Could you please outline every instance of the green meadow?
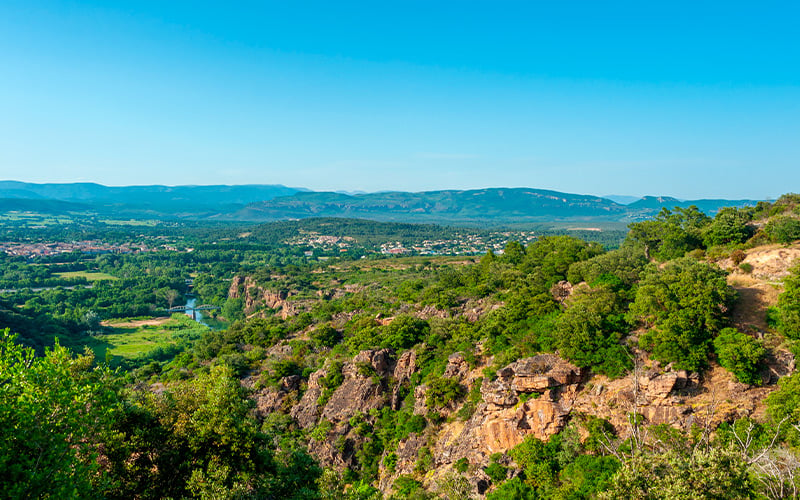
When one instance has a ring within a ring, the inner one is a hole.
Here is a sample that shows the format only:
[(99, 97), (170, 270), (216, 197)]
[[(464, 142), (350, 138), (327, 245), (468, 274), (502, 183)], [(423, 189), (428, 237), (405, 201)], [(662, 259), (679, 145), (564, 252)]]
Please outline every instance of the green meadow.
[(88, 344), (98, 359), (107, 359), (114, 365), (123, 360), (135, 361), (139, 359), (160, 357), (160, 353), (173, 353), (177, 349), (181, 349), (201, 336), (209, 328), (194, 321), (186, 315), (175, 314), (170, 318), (142, 320), (143, 319), (127, 319), (115, 320), (104, 325), (103, 333), (94, 335)]
[(91, 271), (72, 271), (68, 272), (64, 272), (54, 273), (58, 277), (66, 279), (80, 278), (84, 278), (88, 281), (92, 282), (97, 281), (109, 280), (113, 281), (118, 279), (118, 278), (107, 273)]

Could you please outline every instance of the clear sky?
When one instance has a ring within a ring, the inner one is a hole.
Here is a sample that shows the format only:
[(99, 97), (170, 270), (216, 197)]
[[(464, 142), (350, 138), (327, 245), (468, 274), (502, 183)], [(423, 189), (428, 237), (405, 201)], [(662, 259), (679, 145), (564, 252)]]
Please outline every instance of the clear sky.
[(675, 1), (370, 1), (358, 2), (130, 0), (65, 1), (3, 0), (0, 4), (0, 179), (40, 182), (92, 181), (108, 185), (278, 183), (320, 190), (420, 190), (526, 186), (578, 193), (762, 198), (800, 189), (800, 2)]

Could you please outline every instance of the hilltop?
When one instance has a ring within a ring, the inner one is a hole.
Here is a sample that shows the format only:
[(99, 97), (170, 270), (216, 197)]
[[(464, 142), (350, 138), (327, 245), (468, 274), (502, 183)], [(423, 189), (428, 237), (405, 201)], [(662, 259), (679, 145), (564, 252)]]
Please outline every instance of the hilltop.
[(756, 205), (757, 200), (680, 200), (664, 197), (646, 197), (626, 205), (602, 197), (528, 188), (496, 188), (415, 192), (391, 192), (352, 194), (313, 191), (276, 185), (212, 186), (142, 186), (110, 187), (88, 183), (62, 184), (34, 184), (0, 180), (0, 212), (31, 211), (49, 214), (88, 214), (145, 219), (259, 222), (318, 217), (359, 218), (385, 222), (428, 223), (468, 227), (496, 228), (501, 227), (529, 228), (544, 225), (552, 227), (609, 227), (621, 230), (627, 223), (656, 215), (663, 208), (696, 206), (711, 215), (724, 206)]

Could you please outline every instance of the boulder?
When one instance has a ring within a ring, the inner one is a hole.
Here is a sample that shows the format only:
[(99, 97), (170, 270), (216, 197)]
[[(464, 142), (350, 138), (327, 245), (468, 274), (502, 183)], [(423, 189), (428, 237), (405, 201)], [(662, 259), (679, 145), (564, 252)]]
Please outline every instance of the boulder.
[(396, 380), (400, 383), (409, 380), (416, 370), (416, 351), (410, 350), (403, 353), (399, 358), (396, 363), (393, 375)]

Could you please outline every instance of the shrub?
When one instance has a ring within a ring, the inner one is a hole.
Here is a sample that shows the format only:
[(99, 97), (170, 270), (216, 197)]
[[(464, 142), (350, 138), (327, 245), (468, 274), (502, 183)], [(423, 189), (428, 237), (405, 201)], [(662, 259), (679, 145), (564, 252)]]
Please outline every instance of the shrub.
[(454, 468), (457, 472), (461, 473), (465, 473), (468, 469), (469, 465), (469, 461), (465, 458), (461, 458), (454, 463)]
[(534, 489), (525, 483), (518, 477), (514, 477), (514, 478), (504, 483), (486, 496), (486, 500), (534, 500), (539, 498)]
[(506, 467), (496, 462), (492, 462), (490, 465), (484, 468), (484, 472), (488, 475), (494, 484), (498, 484), (506, 479), (508, 470)]
[(733, 328), (724, 328), (714, 340), (714, 345), (720, 364), (735, 375), (740, 382), (751, 384), (759, 384), (758, 371), (759, 365), (766, 351), (761, 342)]
[(410, 316), (398, 316), (388, 325), (383, 329), (382, 336), (381, 347), (389, 347), (398, 350), (406, 349), (411, 347), (421, 341), (430, 331), (430, 327), (427, 321)]
[(746, 257), (747, 256), (745, 252), (739, 249), (736, 250), (735, 250), (730, 254), (730, 258), (733, 264), (737, 266), (743, 262), (743, 261)]
[(787, 337), (795, 340), (800, 339), (800, 266), (797, 266), (792, 269), (792, 273), (784, 281), (784, 290), (780, 295), (778, 299), (777, 316), (777, 326), (779, 331)]
[(729, 308), (735, 296), (734, 291), (727, 285), (725, 272), (700, 262), (684, 258), (669, 262), (662, 268), (651, 265), (645, 272), (636, 293), (636, 299), (630, 307), (631, 319), (635, 318), (655, 327), (640, 337), (640, 346), (652, 352), (654, 358), (665, 363), (674, 362), (677, 369), (697, 371), (706, 365), (713, 338), (726, 320), (725, 313)]
[(768, 222), (764, 229), (766, 233), (772, 241), (785, 244), (789, 244), (796, 240), (800, 239), (800, 220), (792, 217), (784, 216), (780, 216), (774, 218)]
[(568, 308), (557, 321), (557, 343), (560, 354), (580, 367), (591, 367), (594, 371), (614, 377), (620, 376), (632, 365), (625, 347), (619, 343), (628, 326), (622, 313), (622, 305), (616, 294), (609, 288), (605, 286), (585, 292), (576, 293), (568, 303)]
[(462, 385), (460, 385), (456, 379), (442, 377), (435, 379), (429, 383), (426, 394), (426, 406), (431, 409), (436, 408), (441, 408), (447, 405), (452, 401), (459, 399), (464, 396), (466, 391)]
[(319, 327), (312, 331), (310, 335), (311, 340), (317, 345), (323, 347), (334, 347), (341, 337), (338, 331), (331, 326), (326, 324)]

